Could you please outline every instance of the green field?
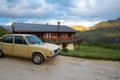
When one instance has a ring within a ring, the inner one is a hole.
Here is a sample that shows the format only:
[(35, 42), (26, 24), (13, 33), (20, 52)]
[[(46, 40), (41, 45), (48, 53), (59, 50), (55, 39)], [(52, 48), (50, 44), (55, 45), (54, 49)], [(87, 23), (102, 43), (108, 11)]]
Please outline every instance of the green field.
[(79, 49), (78, 50), (78, 46), (75, 46), (75, 50), (63, 50), (61, 54), (67, 56), (81, 57), (91, 59), (100, 59), (109, 60), (113, 60), (120, 61), (120, 50), (116, 50), (103, 48), (99, 47), (90, 47), (81, 45)]

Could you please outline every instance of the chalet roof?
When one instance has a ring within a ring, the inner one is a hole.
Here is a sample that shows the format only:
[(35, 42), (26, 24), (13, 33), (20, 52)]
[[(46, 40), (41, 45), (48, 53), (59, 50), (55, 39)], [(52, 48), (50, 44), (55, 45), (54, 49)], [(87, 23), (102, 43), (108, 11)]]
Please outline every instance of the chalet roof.
[(13, 26), (14, 32), (77, 32), (77, 31), (69, 27), (63, 25), (62, 24), (59, 28), (58, 25), (51, 25), (37, 24), (23, 23), (13, 23)]

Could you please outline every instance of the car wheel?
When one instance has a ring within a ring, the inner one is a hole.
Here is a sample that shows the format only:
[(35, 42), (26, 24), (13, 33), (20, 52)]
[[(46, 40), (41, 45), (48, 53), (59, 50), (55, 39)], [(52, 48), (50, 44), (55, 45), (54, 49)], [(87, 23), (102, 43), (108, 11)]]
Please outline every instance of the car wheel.
[(0, 58), (3, 58), (4, 56), (3, 52), (0, 50)]
[(32, 59), (33, 63), (37, 64), (41, 64), (44, 60), (43, 56), (39, 53), (35, 53), (35, 55), (34, 53)]

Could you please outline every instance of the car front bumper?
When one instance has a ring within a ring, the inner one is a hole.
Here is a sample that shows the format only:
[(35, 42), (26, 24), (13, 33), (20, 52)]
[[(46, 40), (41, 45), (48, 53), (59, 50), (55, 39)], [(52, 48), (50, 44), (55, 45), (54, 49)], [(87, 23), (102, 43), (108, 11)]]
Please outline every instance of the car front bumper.
[(61, 50), (59, 50), (59, 52), (58, 50), (56, 54), (55, 52), (52, 56), (47, 56), (47, 58), (53, 58), (57, 56), (59, 53), (60, 55)]

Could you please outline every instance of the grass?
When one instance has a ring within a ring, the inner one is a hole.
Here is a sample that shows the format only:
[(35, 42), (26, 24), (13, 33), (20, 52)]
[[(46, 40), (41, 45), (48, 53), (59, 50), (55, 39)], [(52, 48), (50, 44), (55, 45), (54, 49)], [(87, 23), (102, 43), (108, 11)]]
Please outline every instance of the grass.
[(120, 61), (120, 50), (116, 50), (103, 48), (99, 47), (90, 47), (81, 45), (79, 49), (78, 50), (78, 46), (75, 46), (75, 50), (63, 50), (61, 54), (67, 56), (82, 57), (92, 59), (98, 59), (111, 60)]

